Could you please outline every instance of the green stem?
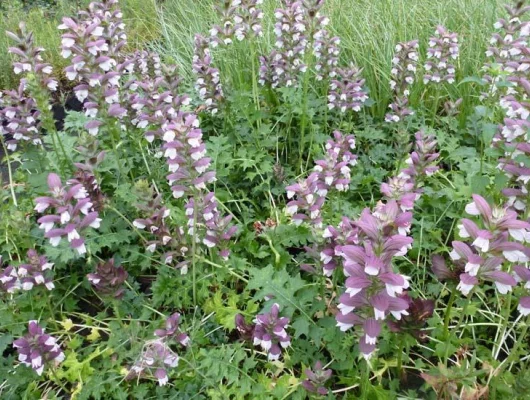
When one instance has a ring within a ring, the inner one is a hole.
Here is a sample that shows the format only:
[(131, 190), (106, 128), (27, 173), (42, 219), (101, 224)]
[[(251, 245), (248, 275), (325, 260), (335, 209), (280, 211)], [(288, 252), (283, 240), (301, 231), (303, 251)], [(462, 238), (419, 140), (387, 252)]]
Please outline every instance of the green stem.
[(326, 281), (326, 277), (323, 272), (321, 278), (321, 280), (320, 289), (322, 301), (325, 302), (325, 291)]
[(193, 289), (192, 287), (193, 293), (193, 303), (195, 307), (197, 304), (197, 299), (196, 292), (197, 291), (196, 284), (196, 254), (197, 248), (196, 244), (197, 232), (197, 202), (198, 196), (194, 196), (193, 224), (192, 247), (192, 277)]
[(156, 184), (156, 183), (155, 179), (154, 179), (148, 162), (142, 145), (141, 140), (137, 142), (142, 156), (142, 158), (146, 167), (148, 174), (151, 179), (151, 180), (156, 192), (159, 194), (160, 194), (160, 192)]
[[(506, 366), (512, 363), (517, 355), (518, 350), (525, 340), (528, 329), (530, 325), (530, 315), (526, 320), (526, 324), (521, 334), (520, 338), (521, 339), (516, 341), (514, 347), (503, 364), (500, 365), (498, 370), (496, 374), (494, 375), (499, 376), (500, 376)], [(526, 370), (526, 368), (522, 370)]]
[(46, 301), (50, 315), (51, 320), (55, 322), (57, 324), (55, 321), (54, 312), (51, 302), (51, 295), (49, 295), (46, 293), (45, 292)]
[(400, 335), (398, 347), (397, 361), (396, 370), (397, 368), (398, 379), (401, 380), (403, 376), (403, 371), (402, 364), (404, 347), (405, 343), (404, 342), (404, 335)]
[(10, 159), (7, 147), (5, 145), (3, 138), (0, 138), (3, 148), (5, 157), (7, 162), (9, 181), (9, 183), (11, 194), (15, 207), (18, 208), (18, 205), (14, 189), (13, 179), (12, 172)]
[(439, 91), (437, 88), (435, 91), (435, 98), (433, 111), (433, 115), (432, 119), (433, 123), (435, 122), (439, 105), (439, 99), (440, 99), (439, 95)]
[(120, 161), (120, 155), (117, 146), (115, 135), (116, 130), (112, 129), (109, 136), (110, 136), (114, 153), (116, 158), (116, 162), (120, 176), (120, 177), (125, 176), (122, 169)]
[(275, 248), (270, 237), (268, 235), (264, 234), (263, 233), (263, 237), (265, 237), (271, 249), (275, 256), (275, 265), (280, 265), (281, 257), (277, 250)]
[[(252, 64), (252, 82), (253, 98), (255, 105), (255, 110), (259, 112), (260, 111), (259, 92), (257, 77), (256, 70), (256, 58), (257, 56), (255, 44), (253, 40), (251, 40), (251, 48), (252, 52), (251, 56)], [(261, 125), (261, 116), (258, 116), (257, 123), (259, 129)]]
[(365, 368), (364, 368), (362, 373), (361, 390), (361, 399), (364, 400), (368, 399), (369, 388), (370, 384), (369, 378), (370, 368), (369, 361), (365, 359)]
[[(474, 290), (472, 290), (468, 296), (465, 303), (461, 314), (460, 315), (458, 323), (456, 329), (460, 328), (460, 326), (462, 323), (464, 319), (467, 312), (468, 307), (471, 301), (471, 300)], [(466, 328), (464, 325), (464, 329)]]
[(303, 173), (303, 167), (302, 169), (303, 161), (303, 157), (305, 148), (305, 132), (307, 121), (307, 104), (308, 88), (309, 84), (308, 80), (309, 74), (309, 70), (304, 73), (303, 87), (302, 110), (301, 129), (299, 147), (300, 151), (299, 152), (299, 168), (301, 173)]
[[(59, 161), (61, 157), (59, 152), (55, 134), (52, 132), (50, 136), (51, 136), (52, 140), (52, 145), (54, 149), (54, 153)], [(64, 170), (63, 165), (60, 161), (59, 163), (59, 166), (61, 174), (62, 175), (64, 176)]]
[(110, 205), (107, 206), (108, 209), (113, 211), (120, 216), (123, 220), (127, 222), (139, 236), (144, 242), (148, 242), (147, 241), (140, 231), (132, 224), (126, 216), (125, 216), (118, 210), (112, 206)]
[(54, 135), (55, 135), (60, 148), (64, 158), (65, 162), (69, 164), (70, 160), (66, 152), (61, 140), (60, 139), (57, 131), (55, 130), (54, 129), (52, 137)]
[(499, 354), (505, 336), (509, 320), (509, 318), (511, 310), (511, 302), (512, 298), (511, 293), (508, 298), (508, 302), (504, 307), (504, 312), (502, 316), (501, 314), (502, 322), (502, 330), (500, 334), (499, 335), (499, 342), (496, 347), (496, 352), (494, 353), (494, 357), (496, 360)]
[(446, 307), (445, 314), (444, 325), (443, 336), (444, 340), (447, 340), (449, 336), (449, 326), (451, 311), (452, 311), (452, 307), (456, 298), (457, 290), (456, 286), (455, 286), (452, 291), (448, 302)]
[(56, 381), (55, 383), (65, 392), (66, 396), (69, 392), (66, 388), (62, 383), (56, 372), (54, 368), (52, 368), (51, 371), (53, 377), (54, 377)]
[(126, 327), (121, 316), (119, 309), (119, 305), (117, 301), (113, 300), (112, 302), (112, 306), (116, 317), (117, 318), (119, 323), (121, 326), (121, 327), (125, 329)]
[(328, 128), (328, 113), (329, 109), (327, 103), (327, 101), (329, 93), (329, 80), (326, 80), (326, 83), (324, 93), (324, 98), (326, 101), (326, 105), (324, 111), (324, 134), (326, 134), (327, 136)]
[(220, 269), (225, 269), (232, 275), (242, 281), (246, 283), (248, 283), (248, 279), (240, 275), (231, 269), (222, 265), (218, 264), (215, 263), (209, 260), (202, 257), (201, 256), (200, 261), (205, 263), (206, 264), (213, 266)]
[[(464, 318), (467, 312), (467, 310), (474, 292), (474, 287), (468, 295), (465, 304), (461, 313), (457, 324), (455, 328), (454, 329), (456, 333), (460, 328), (462, 324)], [(447, 362), (449, 357), (449, 349), (448, 336), (446, 338), (445, 344), (446, 344), (444, 356), (444, 366), (447, 366)], [(463, 327), (463, 331), (461, 333), (463, 334), (466, 328), (465, 324)], [(448, 330), (447, 333), (448, 334)]]

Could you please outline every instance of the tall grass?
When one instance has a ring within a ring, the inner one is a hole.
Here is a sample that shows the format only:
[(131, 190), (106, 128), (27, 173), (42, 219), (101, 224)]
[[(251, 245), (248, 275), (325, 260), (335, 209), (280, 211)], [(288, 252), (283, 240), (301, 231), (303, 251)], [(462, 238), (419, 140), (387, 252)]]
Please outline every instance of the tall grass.
[[(480, 69), (487, 60), (484, 53), (493, 28), (493, 24), (502, 12), (499, 0), (327, 0), (325, 10), (331, 19), (330, 30), (341, 38), (341, 63), (346, 66), (351, 62), (361, 67), (372, 97), (376, 102), (370, 111), (376, 116), (383, 117), (390, 99), (389, 79), (391, 60), (396, 42), (420, 39), (424, 55), (428, 39), (432, 36), (437, 25), (442, 24), (452, 31), (458, 32), (461, 44), (461, 55), (458, 65), (457, 78), (480, 74)], [(161, 24), (162, 39), (157, 45), (159, 51), (172, 59), (181, 66), (182, 74), (189, 77), (193, 46), (194, 33), (208, 34), (209, 27), (217, 22), (213, 7), (214, 0), (167, 0), (159, 7), (158, 14)], [(243, 83), (251, 65), (250, 48), (244, 43), (215, 53), (215, 64), (220, 68), (223, 81), (229, 81), (239, 87), (238, 82)], [(470, 111), (478, 91), (472, 84), (456, 84), (447, 86), (440, 94), (445, 99), (464, 99), (463, 110), (465, 115)], [(261, 42), (259, 51), (265, 54), (272, 49), (274, 42), (273, 28), (274, 22), (274, 9), (279, 6), (279, 0), (264, 1), (266, 10), (264, 22), (265, 37)], [(421, 79), (415, 84), (411, 99), (413, 109), (432, 105), (434, 94), (424, 88)]]

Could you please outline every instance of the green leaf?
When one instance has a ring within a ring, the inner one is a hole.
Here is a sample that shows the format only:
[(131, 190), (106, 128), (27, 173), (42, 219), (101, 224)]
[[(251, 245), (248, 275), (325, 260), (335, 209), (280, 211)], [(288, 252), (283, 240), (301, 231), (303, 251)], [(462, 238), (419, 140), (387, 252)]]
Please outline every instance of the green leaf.
[[(314, 322), (308, 312), (307, 307), (310, 301), (316, 297), (317, 293), (307, 288), (305, 283), (298, 274), (293, 277), (284, 269), (275, 271), (271, 264), (262, 269), (254, 268), (250, 270), (251, 278), (247, 285), (247, 290), (255, 290), (254, 299), (261, 300), (267, 297), (271, 297), (274, 301), (281, 305), (284, 313), (288, 315), (292, 315), (296, 309), (309, 321), (314, 324)], [(296, 294), (302, 288), (312, 294), (311, 297), (306, 297), (306, 301), (302, 304)]]
[(488, 146), (491, 144), (494, 135), (497, 133), (498, 129), (498, 125), (489, 123), (484, 123), (483, 125), (482, 136), (484, 144)]
[(306, 335), (304, 336), (309, 337), (309, 323), (307, 319), (302, 317), (297, 317), (291, 325), (295, 330), (294, 338), (298, 338), (302, 335)]
[(466, 83), (475, 83), (481, 86), (483, 86), (487, 85), (487, 81), (479, 77), (474, 76), (470, 76), (463, 79), (459, 82), (457, 86), (459, 86)]
[(471, 179), (471, 188), (473, 193), (476, 194), (485, 194), (488, 186), (490, 182), (490, 180), (488, 176), (480, 175), (474, 175)]
[(74, 351), (68, 353), (65, 360), (61, 365), (61, 369), (58, 371), (58, 375), (60, 378), (64, 378), (73, 383), (80, 380), (85, 380), (91, 376), (94, 373), (95, 369), (90, 366), (89, 362), (83, 361), (82, 362), (78, 361), (76, 352), (72, 352)]

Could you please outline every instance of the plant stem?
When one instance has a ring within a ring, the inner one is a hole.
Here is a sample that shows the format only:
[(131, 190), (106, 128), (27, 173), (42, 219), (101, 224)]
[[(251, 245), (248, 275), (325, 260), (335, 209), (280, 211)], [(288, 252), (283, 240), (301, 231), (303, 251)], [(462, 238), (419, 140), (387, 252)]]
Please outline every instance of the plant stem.
[(448, 302), (446, 308), (445, 313), (444, 326), (443, 337), (446, 341), (449, 336), (449, 328), (450, 316), (452, 309), (452, 307), (456, 298), (457, 289), (455, 285), (452, 291)]
[(194, 204), (193, 202), (194, 207), (193, 214), (193, 224), (192, 247), (192, 280), (193, 288), (192, 286), (193, 294), (193, 303), (195, 307), (197, 305), (196, 286), (196, 254), (197, 248), (196, 244), (197, 226), (197, 202), (198, 196), (194, 195), (193, 198)]
[(261, 235), (266, 239), (269, 245), (271, 250), (274, 254), (275, 258), (275, 264), (276, 266), (280, 265), (281, 257), (281, 256), (275, 248), (273, 244), (272, 239), (266, 234)]
[(140, 231), (129, 221), (129, 219), (118, 210), (114, 207), (110, 205), (107, 206), (108, 209), (113, 211), (117, 214), (133, 228), (133, 229), (146, 244), (147, 241)]
[(160, 194), (160, 192), (158, 188), (155, 180), (153, 177), (152, 172), (150, 168), (149, 164), (146, 158), (145, 154), (141, 141), (138, 141), (138, 145), (143, 159), (145, 165), (149, 176), (151, 179), (151, 180), (156, 192), (159, 194)]
[[(109, 137), (110, 136), (114, 153), (116, 158), (116, 162), (120, 176), (120, 177), (125, 176), (122, 170), (121, 164), (120, 161), (120, 155), (117, 146), (116, 140), (114, 136), (114, 133), (115, 129), (108, 133), (110, 133)], [(119, 136), (119, 130), (118, 132), (117, 130), (118, 134)]]
[(55, 379), (56, 381), (55, 383), (65, 392), (66, 396), (69, 392), (66, 388), (62, 383), (59, 377), (58, 377), (54, 368), (51, 369), (52, 375)]
[(119, 305), (117, 301), (116, 300), (112, 300), (112, 304), (115, 315), (118, 320), (120, 325), (125, 329), (126, 327), (119, 311)]
[(299, 168), (301, 173), (303, 173), (303, 167), (302, 169), (305, 143), (305, 132), (307, 121), (307, 104), (308, 88), (309, 84), (308, 79), (309, 73), (307, 70), (304, 74), (303, 87), (302, 110), (301, 128), (300, 135), (299, 150), (300, 148), (299, 155)]
[(9, 181), (9, 183), (11, 194), (15, 207), (18, 208), (18, 205), (14, 189), (13, 179), (12, 172), (10, 159), (7, 147), (5, 145), (3, 138), (0, 138), (3, 148), (5, 157), (7, 162)]
[[(504, 364), (499, 365), (499, 366), (496, 371), (495, 376), (500, 376), (505, 367), (506, 366), (512, 363), (514, 359), (517, 355), (517, 353), (521, 345), (526, 337), (527, 332), (530, 325), (530, 316), (528, 316), (526, 320), (525, 327), (524, 327), (519, 340), (516, 341), (514, 347), (504, 362)], [(523, 369), (524, 370), (527, 368)]]
[(370, 386), (369, 378), (370, 368), (369, 361), (365, 359), (365, 367), (362, 372), (361, 391), (361, 399), (364, 400), (368, 399), (369, 386)]
[[(508, 301), (504, 308), (504, 315), (501, 315), (502, 321), (502, 330), (500, 334), (500, 339), (498, 344), (497, 345), (496, 350), (493, 351), (493, 355), (494, 359), (497, 359), (499, 355), (505, 336), (508, 324), (510, 314), (511, 310), (511, 301), (512, 299), (511, 292), (508, 298)], [(494, 348), (495, 349), (495, 345)]]
[(438, 88), (436, 87), (435, 93), (435, 97), (434, 104), (432, 121), (434, 125), (436, 119), (439, 103), (440, 98), (440, 94)]
[(215, 263), (209, 260), (202, 257), (201, 256), (200, 261), (220, 269), (225, 269), (232, 275), (242, 281), (246, 283), (248, 283), (248, 279), (242, 276), (231, 269)]
[[(459, 320), (455, 328), (455, 331), (458, 331), (462, 323), (474, 292), (473, 288), (467, 297), (466, 302), (460, 315)], [(448, 331), (448, 323), (447, 328), (444, 322), (444, 326), (445, 344), (446, 344), (444, 356), (444, 366), (447, 366), (447, 362), (449, 357), (449, 347), (448, 338), (449, 338)], [(453, 291), (456, 295), (456, 285)], [(449, 311), (446, 316), (449, 315)], [(464, 328), (465, 331), (465, 325)], [(454, 303), (454, 298), (453, 301)]]
[[(309, 68), (312, 60), (312, 54), (309, 50), (305, 53), (304, 62), (307, 69), (304, 73), (303, 86), (302, 111), (301, 128), (300, 140), (299, 145), (300, 152), (299, 153), (299, 168), (301, 173), (303, 173), (303, 157), (305, 150), (305, 132), (307, 121), (308, 92), (309, 86), (309, 72), (311, 69)], [(310, 38), (310, 43), (308, 44), (309, 48), (313, 48), (313, 36), (311, 33)]]
[(60, 139), (57, 131), (55, 129), (52, 134), (52, 138), (55, 134), (58, 144), (59, 142), (59, 147), (60, 147), (63, 154), (64, 158), (67, 163), (69, 163), (70, 159), (68, 157), (64, 147), (61, 140)]
[(326, 277), (323, 272), (322, 274), (320, 287), (321, 297), (323, 302), (325, 302), (325, 291), (326, 281)]
[[(255, 105), (255, 109), (258, 113), (260, 111), (259, 92), (257, 77), (256, 72), (256, 60), (257, 54), (254, 40), (250, 40), (251, 45), (252, 77), (252, 84), (253, 98)], [(261, 116), (259, 116), (257, 120), (257, 125), (259, 129), (261, 125)]]
[(328, 126), (328, 114), (329, 108), (327, 103), (328, 99), (329, 91), (329, 80), (326, 80), (326, 83), (324, 93), (324, 98), (326, 101), (326, 105), (324, 111), (324, 134), (326, 134), (327, 136)]
[[(54, 310), (53, 309), (51, 302), (51, 295), (49, 295), (46, 293), (45, 292), (46, 301), (50, 315), (51, 320), (55, 322)], [(57, 323), (56, 324), (57, 326)]]
[(397, 361), (396, 370), (397, 368), (398, 379), (401, 380), (403, 375), (402, 363), (404, 347), (404, 335), (400, 335), (398, 347)]

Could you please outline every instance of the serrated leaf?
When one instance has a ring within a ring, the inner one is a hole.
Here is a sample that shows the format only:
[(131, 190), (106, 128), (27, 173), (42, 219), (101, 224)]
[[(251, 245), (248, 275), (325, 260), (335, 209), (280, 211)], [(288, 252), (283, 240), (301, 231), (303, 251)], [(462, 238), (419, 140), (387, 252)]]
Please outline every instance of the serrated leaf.
[(292, 327), (295, 331), (294, 337), (297, 338), (301, 336), (302, 335), (306, 335), (304, 336), (309, 337), (309, 323), (307, 319), (303, 317), (297, 317), (291, 325)]
[[(306, 310), (307, 303), (301, 304), (299, 298), (295, 296), (298, 291), (306, 286), (305, 282), (301, 279), (299, 274), (292, 276), (284, 269), (275, 271), (271, 264), (262, 269), (254, 268), (250, 270), (251, 278), (247, 285), (247, 290), (256, 290), (254, 297), (257, 300), (261, 300), (267, 297), (272, 299), (282, 306), (283, 313), (287, 315), (292, 315), (296, 309), (310, 322), (314, 324), (314, 322)], [(311, 298), (315, 298), (312, 294)]]

